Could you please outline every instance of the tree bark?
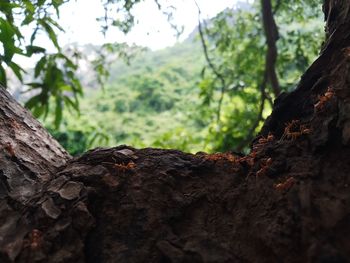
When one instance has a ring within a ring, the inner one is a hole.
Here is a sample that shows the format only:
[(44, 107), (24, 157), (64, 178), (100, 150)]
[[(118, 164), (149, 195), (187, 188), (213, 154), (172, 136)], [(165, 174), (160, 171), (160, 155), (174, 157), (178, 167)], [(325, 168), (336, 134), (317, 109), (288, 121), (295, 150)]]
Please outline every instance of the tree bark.
[[(55, 177), (59, 167), (63, 166), (71, 157), (47, 132), (38, 121), (33, 118), (31, 114), (16, 102), (4, 89), (0, 87), (0, 199), (0, 251), (8, 256), (4, 257), (13, 260), (14, 260), (23, 246), (23, 241), (33, 227), (33, 223), (31, 220), (31, 208), (36, 205), (44, 185)], [(1, 263), (4, 256), (4, 254), (0, 258)]]
[(289, 262), (348, 262), (350, 258), (350, 243), (348, 239), (350, 232), (350, 78), (350, 12), (350, 1), (327, 0), (324, 5), (327, 39), (320, 56), (307, 71), (294, 92), (281, 95), (276, 101), (273, 111), (247, 156), (237, 156), (227, 153), (210, 155), (203, 153), (193, 155), (174, 150), (146, 149), (139, 150), (126, 146), (104, 149), (100, 148), (90, 151), (79, 157), (71, 158), (28, 113), (12, 100), (4, 90), (0, 90), (0, 179), (0, 262)]

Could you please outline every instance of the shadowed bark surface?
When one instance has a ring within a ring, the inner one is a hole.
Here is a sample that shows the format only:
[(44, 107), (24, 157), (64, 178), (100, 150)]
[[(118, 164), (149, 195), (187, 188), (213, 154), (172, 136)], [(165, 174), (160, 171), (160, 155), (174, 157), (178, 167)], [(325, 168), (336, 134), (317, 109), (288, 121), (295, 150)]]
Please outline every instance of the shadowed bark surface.
[(0, 262), (261, 262), (348, 262), (350, 258), (350, 123), (350, 7), (347, 1), (327, 0), (324, 6), (327, 23), (327, 39), (320, 56), (305, 74), (295, 92), (281, 95), (275, 103), (274, 111), (253, 143), (251, 152), (246, 156), (236, 156), (229, 153), (211, 154), (200, 153), (193, 155), (174, 150), (136, 149), (126, 146), (92, 150), (77, 158), (71, 158), (40, 126), (32, 117), (12, 100), (4, 90), (0, 91), (0, 147)]

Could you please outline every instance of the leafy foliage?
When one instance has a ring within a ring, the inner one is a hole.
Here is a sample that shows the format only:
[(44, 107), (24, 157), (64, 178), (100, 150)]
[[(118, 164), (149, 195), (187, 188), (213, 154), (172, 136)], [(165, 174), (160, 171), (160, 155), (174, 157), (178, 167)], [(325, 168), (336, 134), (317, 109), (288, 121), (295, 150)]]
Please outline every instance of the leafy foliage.
[[(61, 46), (58, 39), (58, 31), (65, 32), (58, 22), (60, 7), (71, 0), (1, 0), (0, 6), (0, 85), (7, 87), (7, 70), (11, 70), (23, 84), (24, 80), (23, 76), (27, 73), (16, 61), (16, 56), (39, 57), (35, 66), (31, 83), (24, 83), (29, 86), (28, 91), (35, 95), (27, 101), (25, 105), (32, 110), (35, 116), (42, 116), (46, 117), (49, 111), (49, 106), (54, 104), (54, 113), (55, 115), (54, 122), (57, 129), (62, 120), (64, 106), (75, 111), (79, 111), (78, 97), (82, 96), (83, 92), (82, 85), (77, 73), (77, 61), (72, 60), (68, 57), (78, 58), (82, 55), (78, 52), (71, 54), (67, 53)], [(133, 18), (131, 14), (132, 7), (140, 1), (128, 0), (111, 0), (105, 1), (101, 0), (106, 10), (105, 22), (112, 20), (112, 25), (117, 26), (124, 32), (127, 33), (133, 24)], [(116, 53), (124, 58), (128, 56), (127, 52), (128, 48), (123, 44), (106, 43), (101, 49), (103, 50), (98, 58), (93, 61), (97, 74), (98, 81), (101, 85), (107, 75), (108, 77), (108, 70), (105, 59), (106, 55), (104, 51)], [(43, 32), (45, 33), (55, 49), (55, 52), (49, 52), (46, 48), (37, 43), (37, 36)], [(112, 9), (116, 5), (120, 13), (124, 12), (126, 15), (120, 19), (109, 17), (108, 10)], [(28, 29), (32, 31), (30, 37), (22, 32)]]
[[(15, 61), (16, 56), (24, 56), (31, 57), (34, 55), (40, 55), (41, 57), (35, 67), (34, 74), (35, 82), (28, 84), (32, 88), (40, 91), (26, 103), (27, 107), (31, 108), (36, 116), (48, 114), (48, 101), (51, 96), (55, 99), (56, 116), (55, 121), (56, 125), (61, 121), (62, 115), (62, 104), (65, 103), (76, 109), (78, 108), (77, 100), (76, 96), (82, 93), (81, 85), (75, 75), (76, 65), (63, 54), (57, 39), (57, 31), (64, 31), (53, 17), (58, 17), (60, 7), (67, 1), (59, 0), (42, 0), (32, 1), (26, 0), (20, 1), (12, 0), (14, 1), (7, 0), (0, 2), (0, 42), (3, 48), (0, 54), (0, 84), (6, 87), (7, 83), (6, 67), (10, 68), (20, 81), (23, 82), (23, 74), (26, 73)], [(45, 32), (58, 52), (52, 54), (48, 54), (45, 48), (35, 44), (36, 38), (40, 31)], [(22, 33), (23, 28), (34, 28), (29, 39), (25, 38)], [(71, 100), (63, 91), (71, 91), (75, 96), (75, 100)]]
[[(200, 85), (204, 105), (218, 102), (221, 96), (225, 95), (222, 105), (222, 112), (218, 120), (213, 118), (210, 131), (214, 142), (213, 149), (220, 151), (245, 146), (240, 143), (245, 139), (250, 128), (256, 120), (261, 123), (270, 111), (274, 95), (270, 85), (266, 93), (267, 98), (270, 103), (263, 102), (259, 90), (264, 80), (266, 48), (265, 37), (261, 20), (260, 1), (256, 1), (252, 6), (244, 6), (233, 11), (227, 10), (221, 13), (206, 26), (207, 45), (210, 51), (211, 59), (220, 75), (225, 79), (226, 86), (223, 91), (222, 82), (208, 65), (203, 70), (203, 79)], [(298, 79), (317, 54), (323, 39), (320, 9), (314, 7), (319, 5), (318, 1), (296, 1), (292, 4), (284, 1), (278, 1), (275, 5), (275, 16), (279, 29), (277, 70), (280, 81), (280, 85), (283, 91), (290, 91), (295, 85)], [(259, 114), (259, 103), (263, 103), (262, 119), (256, 119)], [(261, 127), (256, 125), (256, 131)]]
[[(81, 113), (79, 119), (72, 115), (65, 118), (61, 126), (61, 131), (55, 133), (56, 137), (71, 152), (75, 154), (96, 146), (111, 146), (121, 144), (126, 144), (141, 147), (149, 146), (167, 148), (176, 148), (191, 152), (205, 149), (206, 143), (205, 137), (208, 123), (198, 110), (201, 106), (197, 85), (200, 80), (200, 71), (204, 64), (199, 44), (187, 42), (164, 50), (154, 52), (150, 51), (145, 52), (134, 58), (130, 66), (120, 62), (113, 63), (110, 70), (111, 74), (104, 90), (87, 90), (85, 98), (81, 98)], [(74, 137), (78, 132), (86, 143), (82, 143)], [(80, 148), (83, 144), (87, 148)], [(45, 122), (49, 125), (50, 119)]]
[[(198, 150), (219, 151), (236, 149), (244, 150), (249, 140), (259, 128), (271, 109), (275, 96), (270, 85), (263, 89), (266, 71), (266, 40), (262, 23), (260, 0), (233, 10), (225, 10), (212, 20), (204, 22), (204, 44), (208, 47), (209, 57), (216, 70), (205, 64), (198, 44), (186, 43), (155, 53), (149, 52), (137, 57), (131, 67), (115, 62), (115, 58), (123, 58), (126, 62), (141, 50), (136, 47), (129, 47), (122, 43), (107, 43), (98, 49), (94, 61), (89, 61), (96, 74), (96, 82), (106, 88), (102, 91), (88, 90), (86, 99), (82, 99), (83, 91), (78, 65), (85, 56), (78, 50), (61, 48), (57, 32), (65, 30), (57, 23), (61, 6), (70, 0), (5, 0), (0, 2), (0, 84), (7, 86), (7, 73), (10, 69), (22, 83), (27, 84), (31, 98), (25, 104), (37, 117), (46, 118), (47, 125), (63, 144), (74, 154), (97, 145), (111, 145), (126, 143), (141, 147), (145, 146), (170, 147), (192, 152)], [(279, 29), (277, 73), (282, 91), (291, 91), (301, 74), (316, 56), (322, 40), (321, 14), (318, 1), (297, 0), (292, 2), (273, 0), (273, 13)], [(99, 18), (103, 33), (111, 26), (116, 26), (126, 34), (135, 23), (131, 8), (143, 0), (100, 0), (105, 10), (104, 16)], [(29, 73), (16, 63), (16, 56), (38, 57), (37, 62), (33, 70), (31, 81), (26, 83), (24, 76)], [(56, 52), (51, 52), (37, 43), (37, 35), (43, 31), (50, 40)], [(168, 16), (168, 20), (172, 23), (172, 6), (165, 7), (155, 0), (160, 10)], [(26, 39), (23, 35), (23, 28), (32, 28), (32, 35)]]

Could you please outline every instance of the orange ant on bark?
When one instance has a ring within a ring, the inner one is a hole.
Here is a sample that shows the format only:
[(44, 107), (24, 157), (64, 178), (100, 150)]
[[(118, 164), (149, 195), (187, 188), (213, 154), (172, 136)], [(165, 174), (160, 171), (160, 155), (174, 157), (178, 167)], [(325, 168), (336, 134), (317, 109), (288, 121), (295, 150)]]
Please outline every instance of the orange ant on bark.
[(318, 111), (322, 110), (325, 106), (325, 105), (328, 101), (334, 97), (334, 90), (330, 87), (328, 87), (328, 88), (324, 95), (320, 96), (318, 96), (319, 100), (314, 106), (314, 108)]
[(303, 124), (300, 124), (300, 120), (292, 120), (291, 122), (287, 123), (285, 129), (284, 128), (284, 133), (281, 138), (282, 141), (285, 138), (289, 139), (294, 140), (302, 135), (307, 134), (309, 134), (313, 131), (309, 128), (307, 128), (307, 126)]
[(243, 157), (238, 160), (240, 162), (246, 162), (249, 164), (247, 165), (253, 166), (254, 164), (254, 160), (256, 157), (259, 151), (263, 148), (266, 143), (272, 142), (275, 138), (273, 134), (271, 133), (270, 133), (266, 136), (268, 137), (262, 137), (258, 139), (258, 143), (254, 144), (252, 148), (252, 150), (247, 156)]
[(6, 143), (5, 147), (6, 151), (10, 154), (11, 157), (14, 157), (15, 156), (15, 152), (13, 147), (11, 143), (9, 142), (7, 143)]
[(262, 160), (261, 166), (260, 170), (257, 171), (256, 176), (258, 177), (266, 175), (267, 170), (269, 169), (272, 163), (272, 159), (270, 158)]
[(215, 161), (222, 160), (227, 160), (231, 162), (236, 162), (236, 158), (233, 154), (227, 153), (213, 153), (215, 154), (210, 154), (205, 156), (204, 158), (207, 160)]
[(238, 162), (240, 163), (242, 162), (246, 162), (249, 166), (253, 166), (254, 164), (254, 160), (256, 157), (257, 153), (256, 149), (255, 151), (253, 146), (253, 151), (252, 151), (247, 155), (243, 157), (239, 158)]
[(13, 129), (17, 129), (17, 131), (20, 127), (20, 126), (16, 120), (11, 120), (10, 125), (11, 128)]
[(264, 137), (259, 138), (258, 143), (257, 143), (253, 145), (253, 151), (259, 151), (266, 143), (271, 142), (274, 140), (274, 135), (271, 133), (270, 132), (266, 138)]
[(26, 247), (30, 247), (30, 249), (35, 250), (41, 247), (41, 246), (43, 242), (43, 236), (41, 231), (37, 229), (33, 229), (29, 235), (29, 239), (26, 239), (24, 242), (24, 246)]
[(102, 162), (102, 164), (111, 165), (113, 165), (111, 166), (119, 171), (124, 172), (125, 172), (129, 170), (133, 169), (137, 166), (136, 165), (133, 161), (129, 161), (128, 164), (123, 164), (125, 163), (120, 164), (108, 162)]
[(274, 187), (276, 190), (280, 190), (281, 191), (290, 189), (293, 185), (294, 185), (295, 181), (294, 177), (289, 177), (287, 180), (282, 183), (277, 183), (279, 184), (274, 185)]
[(134, 162), (132, 161), (130, 161), (127, 165), (121, 164), (114, 164), (114, 167), (123, 172), (128, 171), (126, 170), (134, 169), (136, 166)]

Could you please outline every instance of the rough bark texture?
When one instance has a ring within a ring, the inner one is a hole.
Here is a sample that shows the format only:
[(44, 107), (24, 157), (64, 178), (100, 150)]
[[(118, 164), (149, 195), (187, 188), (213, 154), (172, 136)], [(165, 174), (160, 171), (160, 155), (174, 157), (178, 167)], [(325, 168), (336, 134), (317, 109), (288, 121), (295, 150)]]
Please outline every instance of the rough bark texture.
[[(251, 154), (242, 157), (229, 154), (188, 154), (173, 150), (147, 149), (138, 150), (125, 146), (108, 149), (96, 149), (72, 160), (38, 125), (32, 118), (10, 99), (4, 90), (0, 94), (1, 141), (0, 166), (0, 262), (250, 262), (348, 262), (350, 258), (350, 95), (350, 18), (348, 1), (328, 0), (325, 5), (328, 38), (320, 56), (305, 74), (294, 92), (280, 96), (269, 119), (265, 124), (260, 136), (253, 142)], [(33, 149), (30, 142), (37, 142), (38, 146)], [(10, 102), (10, 106), (4, 103), (4, 98)], [(18, 124), (10, 124), (12, 119)], [(30, 123), (35, 123), (35, 131)], [(46, 140), (49, 148), (45, 150)]]
[[(24, 238), (33, 227), (30, 214), (31, 204), (36, 202), (37, 197), (39, 197), (44, 186), (45, 182), (51, 181), (59, 167), (64, 165), (70, 157), (66, 152), (29, 113), (12, 98), (4, 89), (0, 87), (0, 251), (6, 254), (8, 258), (14, 260), (16, 256), (22, 248)], [(0, 263), (2, 260), (3, 256), (0, 256)]]

